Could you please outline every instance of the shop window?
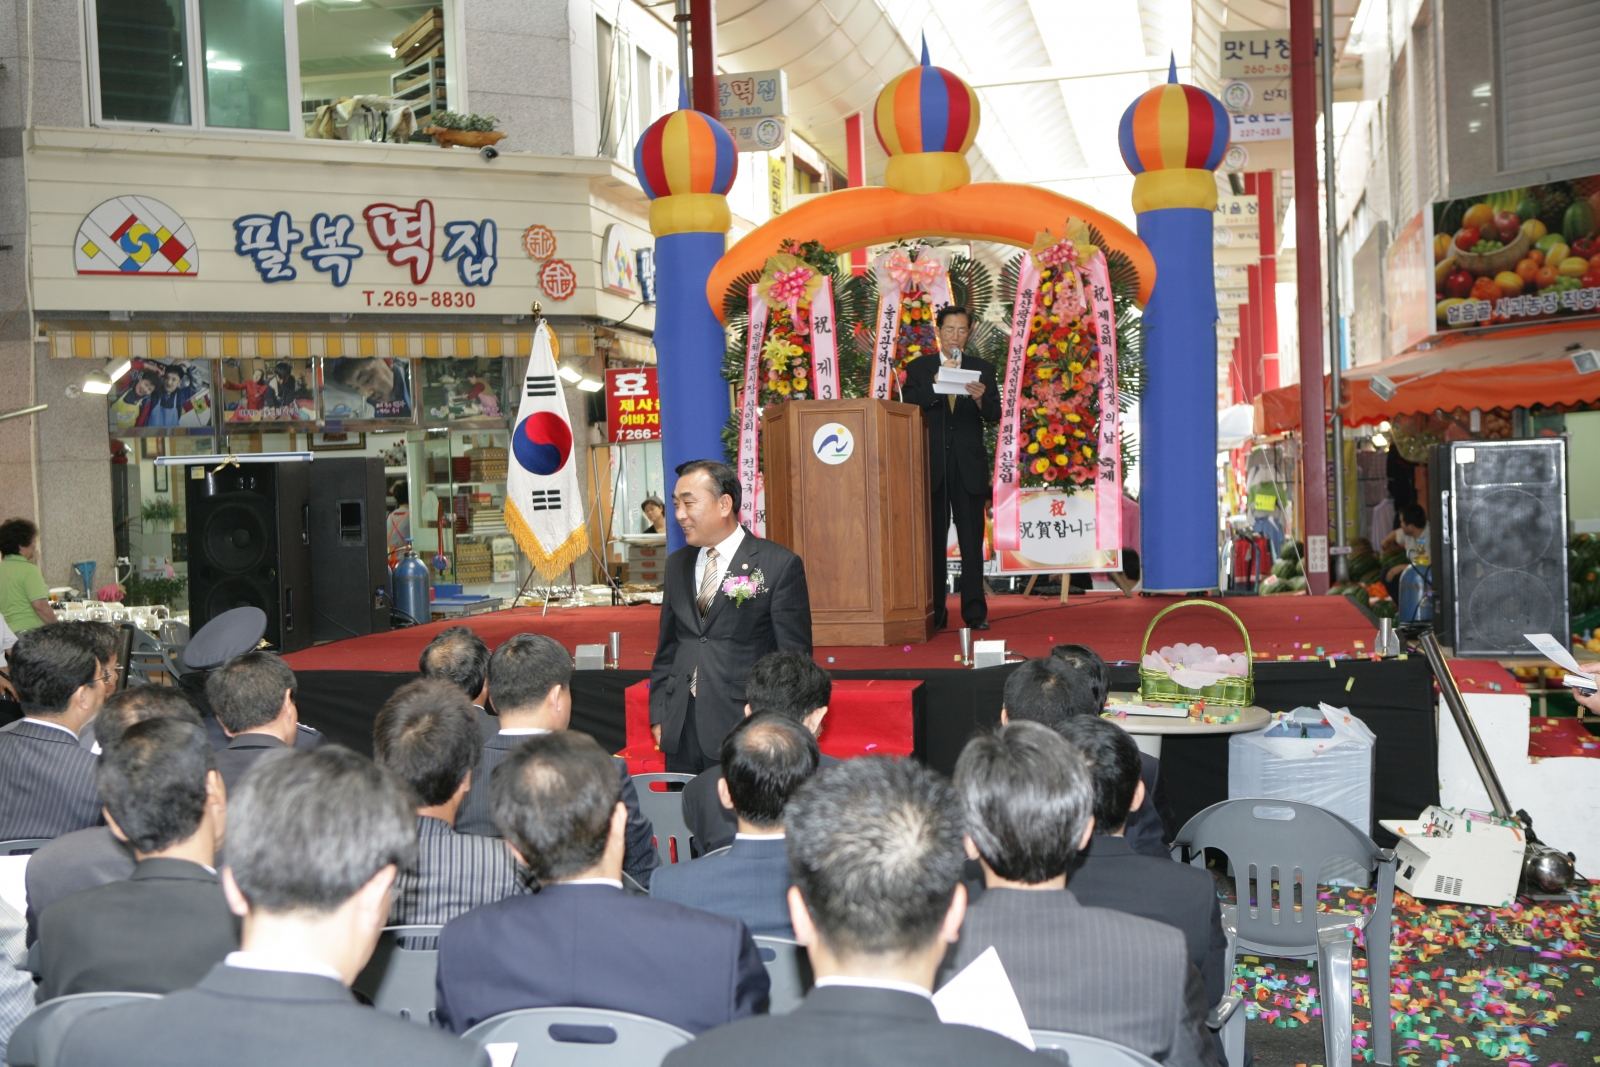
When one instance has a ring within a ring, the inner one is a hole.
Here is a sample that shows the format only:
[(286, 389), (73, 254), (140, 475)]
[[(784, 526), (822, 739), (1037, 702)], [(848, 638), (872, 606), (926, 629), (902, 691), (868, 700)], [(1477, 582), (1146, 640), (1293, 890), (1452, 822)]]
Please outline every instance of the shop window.
[(422, 5), (401, 0), (301, 0), (295, 7), (299, 62), (300, 106), (308, 137), (370, 141), (431, 139), (420, 131), (430, 125), (433, 114), (449, 109), (447, 30), (451, 5)]

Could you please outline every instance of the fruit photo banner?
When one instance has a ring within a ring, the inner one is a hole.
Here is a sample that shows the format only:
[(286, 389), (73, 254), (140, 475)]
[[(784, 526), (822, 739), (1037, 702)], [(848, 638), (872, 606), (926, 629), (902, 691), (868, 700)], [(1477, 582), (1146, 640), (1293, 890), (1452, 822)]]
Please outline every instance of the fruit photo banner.
[(898, 386), (898, 372), (903, 363), (917, 356), (938, 351), (934, 323), (938, 310), (951, 304), (948, 251), (918, 246), (909, 250), (897, 248), (878, 257), (873, 265), (880, 294), (871, 395), (875, 399), (891, 399)]

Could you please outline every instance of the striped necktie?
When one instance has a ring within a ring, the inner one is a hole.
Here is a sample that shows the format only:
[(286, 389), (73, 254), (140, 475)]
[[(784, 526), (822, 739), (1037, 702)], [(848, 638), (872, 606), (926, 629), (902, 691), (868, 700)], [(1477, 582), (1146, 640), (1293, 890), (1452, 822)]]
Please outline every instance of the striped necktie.
[[(703, 575), (697, 597), (697, 605), (701, 619), (705, 618), (717, 588), (717, 571), (716, 564), (718, 553), (716, 547), (707, 548)], [(691, 695), (697, 697), (698, 666), (691, 678)]]

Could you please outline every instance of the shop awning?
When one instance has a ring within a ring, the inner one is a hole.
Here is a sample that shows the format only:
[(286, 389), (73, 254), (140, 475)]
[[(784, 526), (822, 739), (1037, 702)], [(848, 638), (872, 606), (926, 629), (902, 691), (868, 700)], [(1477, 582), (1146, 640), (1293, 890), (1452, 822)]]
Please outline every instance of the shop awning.
[[(1424, 351), (1413, 351), (1345, 372), (1343, 414), (1347, 425), (1375, 424), (1402, 414), (1431, 413), (1436, 410), (1512, 408), (1600, 401), (1600, 373), (1580, 373), (1570, 356), (1573, 351), (1600, 348), (1600, 327), (1591, 321), (1578, 327), (1555, 323), (1446, 336)], [(1268, 391), (1256, 399), (1255, 431), (1262, 435), (1300, 428), (1300, 384)], [(1371, 389), (1371, 379), (1380, 375), (1395, 383), (1396, 391), (1387, 402)], [(1331, 384), (1323, 378), (1324, 398), (1328, 396)]]
[[(526, 357), (531, 347), (532, 327), (502, 330), (322, 331), (202, 330), (124, 330), (45, 323), (45, 331), (53, 358), (125, 359), (293, 359), (355, 357), (398, 358), (477, 358)], [(595, 346), (591, 331), (554, 326), (558, 350), (588, 356)], [(649, 340), (614, 332), (607, 341), (632, 362), (654, 363)]]

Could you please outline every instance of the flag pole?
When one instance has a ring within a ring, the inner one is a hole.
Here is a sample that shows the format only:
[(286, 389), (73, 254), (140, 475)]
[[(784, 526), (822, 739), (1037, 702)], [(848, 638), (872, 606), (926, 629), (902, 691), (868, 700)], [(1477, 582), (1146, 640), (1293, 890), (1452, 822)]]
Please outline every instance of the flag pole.
[[(533, 332), (536, 338), (538, 331), (545, 321), (542, 312), (542, 305), (537, 300), (531, 304), (531, 311), (533, 322)], [(529, 573), (523, 582), (512, 602), (512, 607), (517, 607), (536, 570), (529, 559)]]

